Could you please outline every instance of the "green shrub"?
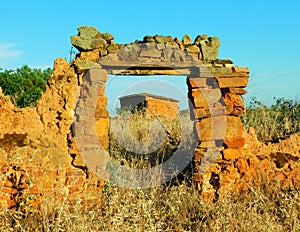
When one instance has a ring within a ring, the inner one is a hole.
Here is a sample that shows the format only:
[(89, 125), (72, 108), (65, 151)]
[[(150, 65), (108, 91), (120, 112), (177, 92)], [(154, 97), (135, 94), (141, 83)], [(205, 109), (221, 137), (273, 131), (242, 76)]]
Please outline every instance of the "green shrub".
[(52, 69), (49, 68), (44, 70), (38, 69), (32, 69), (26, 65), (22, 66), (22, 67), (15, 70), (6, 70), (0, 69), (0, 86), (2, 89), (4, 94), (10, 96), (12, 101), (16, 106), (21, 108), (26, 107), (35, 106), (37, 101), (41, 96), (42, 92), (44, 92), (46, 87), (47, 80), (49, 79)]
[(254, 127), (258, 137), (261, 141), (270, 141), (275, 142), (281, 139), (283, 139), (292, 134), (300, 131), (300, 102), (295, 100), (289, 99), (279, 98), (276, 99), (276, 103), (268, 107), (260, 101), (254, 99), (250, 102), (250, 106), (247, 107), (246, 113), (242, 116), (242, 120), (247, 130), (250, 127)]

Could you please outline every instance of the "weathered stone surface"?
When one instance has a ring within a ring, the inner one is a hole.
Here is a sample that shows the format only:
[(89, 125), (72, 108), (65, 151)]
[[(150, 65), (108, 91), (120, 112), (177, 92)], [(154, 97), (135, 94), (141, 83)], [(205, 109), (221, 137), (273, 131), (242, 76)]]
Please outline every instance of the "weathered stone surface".
[(172, 49), (168, 48), (167, 48), (163, 50), (162, 53), (162, 57), (167, 60), (170, 60), (172, 55), (174, 51)]
[(213, 47), (219, 48), (220, 46), (220, 41), (218, 37), (209, 37), (208, 40), (209, 41), (208, 46)]
[(204, 34), (200, 35), (198, 35), (195, 40), (194, 43), (194, 44), (198, 45), (202, 45), (200, 44), (205, 45), (206, 45), (206, 41), (208, 41), (208, 35)]
[(190, 93), (192, 94), (194, 106), (197, 108), (203, 107), (204, 108), (209, 108), (213, 107), (216, 103), (220, 101), (221, 97), (221, 93), (219, 89), (196, 89)]
[(100, 33), (97, 28), (90, 26), (82, 26), (78, 28), (79, 36), (84, 37), (94, 38), (100, 35)]
[(223, 156), (225, 160), (233, 160), (241, 156), (242, 156), (242, 152), (241, 149), (235, 149), (230, 148), (223, 150)]
[(218, 50), (220, 46), (220, 42), (219, 38), (215, 37), (208, 37), (208, 36), (204, 34), (202, 35), (198, 35), (196, 38), (194, 43), (198, 46), (200, 47), (203, 59), (206, 60), (217, 60), (218, 54)]
[(250, 72), (249, 68), (247, 67), (238, 66), (234, 66), (233, 69), (234, 72), (243, 73), (249, 74)]
[(107, 48), (108, 52), (110, 53), (118, 51), (119, 49), (117, 45), (112, 43), (113, 44), (110, 44)]
[(202, 46), (201, 44), (201, 52), (204, 60), (213, 60), (217, 59), (218, 55), (218, 49), (214, 47), (206, 46)]
[(76, 36), (72, 36), (71, 38), (71, 42), (73, 46), (77, 48), (80, 51), (87, 51), (99, 48), (103, 48), (106, 44), (106, 41), (102, 38), (93, 38)]
[(170, 41), (172, 42), (168, 42), (166, 45), (166, 48), (177, 49), (179, 48), (179, 45), (174, 41)]
[(158, 43), (165, 43), (173, 41), (173, 38), (170, 36), (166, 36), (156, 35), (154, 38), (155, 42)]
[(99, 60), (101, 56), (102, 49), (93, 49), (95, 50), (82, 52), (80, 54), (80, 59), (83, 60), (89, 60), (95, 62), (99, 61)]
[(244, 109), (245, 107), (245, 106), (240, 96), (236, 94), (234, 94), (226, 93), (224, 97), (224, 102), (226, 106), (230, 106), (239, 107)]
[(107, 135), (109, 124), (108, 118), (98, 118), (95, 123), (96, 132), (97, 136), (101, 137), (103, 136), (107, 136)]
[(200, 48), (199, 47), (195, 45), (192, 45), (185, 48), (185, 50), (189, 53), (196, 54), (200, 53)]
[(180, 41), (177, 37), (174, 39), (174, 43), (175, 41), (178, 45), (180, 49), (184, 49), (184, 45), (183, 45), (182, 41)]
[(216, 88), (219, 86), (214, 78), (201, 77), (199, 78), (187, 78), (188, 84), (192, 89), (195, 88)]
[(159, 43), (157, 44), (156, 45), (156, 49), (160, 51), (164, 50), (165, 48), (165, 44)]
[[(14, 183), (8, 180), (9, 185), (5, 185), (7, 193), (5, 199), (0, 199), (0, 203), (9, 207), (14, 207), (21, 202), (19, 196), (27, 198), (26, 194), (31, 194), (36, 195), (36, 200), (32, 200), (30, 204), (38, 204), (41, 199), (41, 192), (49, 194), (56, 194), (55, 191), (60, 192), (67, 192), (63, 197), (70, 196), (77, 191), (83, 191), (83, 186), (86, 179), (86, 175), (83, 171), (72, 166), (72, 158), (69, 152), (75, 152), (74, 145), (71, 138), (71, 126), (73, 122), (73, 112), (75, 99), (78, 86), (78, 79), (74, 69), (62, 58), (55, 60), (53, 73), (48, 83), (47, 89), (38, 102), (36, 107), (15, 110), (15, 107), (8, 101), (6, 97), (0, 96), (0, 120), (4, 122), (0, 124), (0, 146), (6, 150), (0, 149), (1, 175), (0, 179), (7, 179), (8, 175), (18, 177)], [(77, 174), (71, 174), (68, 170), (75, 170)], [(100, 191), (103, 186), (98, 188), (96, 191)], [(19, 197), (12, 197), (16, 193)], [(3, 141), (6, 146), (1, 146)], [(18, 179), (21, 175), (23, 179)], [(1, 187), (1, 193), (4, 191)]]
[(225, 107), (219, 106), (221, 107), (213, 107), (209, 109), (210, 108), (197, 108), (193, 109), (193, 114), (194, 112), (192, 119), (199, 119), (211, 117), (216, 116), (224, 116), (231, 113), (233, 109), (232, 107)]
[(144, 37), (143, 40), (144, 43), (155, 43), (155, 39), (154, 36), (150, 36), (148, 35)]
[(239, 87), (235, 88), (231, 88), (227, 89), (229, 90), (229, 93), (243, 95), (247, 94), (247, 91), (245, 89), (241, 88), (237, 88)]
[(152, 49), (150, 50), (142, 50), (140, 54), (140, 57), (148, 57), (155, 58), (159, 58), (163, 55), (160, 54), (162, 54), (161, 51), (160, 51), (156, 49)]
[(220, 88), (237, 87), (246, 87), (248, 84), (248, 77), (226, 77), (228, 78), (217, 77), (216, 79), (218, 83)]
[(228, 144), (232, 144), (234, 145), (230, 146), (231, 147), (239, 147), (240, 143), (236, 144), (235, 145), (235, 140), (231, 143), (232, 139), (239, 138), (237, 139), (242, 138), (242, 136), (244, 129), (239, 118), (234, 116), (217, 116), (219, 117), (214, 117), (202, 119), (200, 122), (196, 122), (196, 126), (198, 135), (200, 141), (219, 140), (225, 140), (229, 141)]
[(90, 60), (84, 59), (86, 60), (76, 59), (74, 64), (78, 72), (83, 72), (93, 68), (97, 63), (94, 62)]
[(183, 46), (184, 45), (192, 45), (192, 43), (193, 43), (191, 38), (190, 35), (186, 34), (185, 34), (182, 39)]
[(107, 33), (103, 33), (102, 32), (101, 37), (107, 41), (107, 42), (111, 42), (114, 38), (114, 36), (109, 33), (105, 32)]
[(78, 30), (79, 34), (76, 36), (71, 36), (71, 41), (72, 45), (78, 49), (80, 51), (87, 51), (99, 48), (103, 48), (106, 44), (107, 43), (105, 39), (102, 38), (100, 33), (96, 28), (88, 26), (81, 26), (83, 27), (79, 27)]
[(242, 137), (242, 130), (239, 134), (239, 132), (236, 132), (235, 135), (237, 137), (233, 137), (225, 138), (224, 142), (228, 148), (242, 148), (245, 144), (245, 138)]
[(184, 61), (185, 59), (185, 54), (180, 50), (175, 50), (172, 55), (171, 58), (172, 61)]

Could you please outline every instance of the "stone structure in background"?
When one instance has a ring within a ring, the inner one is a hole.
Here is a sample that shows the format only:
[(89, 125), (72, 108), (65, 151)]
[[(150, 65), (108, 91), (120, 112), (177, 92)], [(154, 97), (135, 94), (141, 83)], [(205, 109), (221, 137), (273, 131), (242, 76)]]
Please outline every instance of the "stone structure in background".
[(147, 93), (142, 93), (140, 94), (136, 94), (120, 97), (121, 110), (134, 110), (136, 109), (142, 112), (146, 118), (157, 118), (162, 119), (171, 120), (177, 117), (179, 112), (179, 107), (178, 105), (179, 101), (172, 98), (165, 97)]
[[(103, 176), (109, 178), (106, 172), (105, 153), (100, 153), (87, 165), (82, 162), (81, 154), (97, 154), (99, 147), (99, 140), (104, 151), (108, 146), (108, 122), (107, 99), (104, 95), (107, 74), (124, 75), (177, 75), (186, 76), (191, 104), (191, 116), (194, 121), (199, 143), (195, 150), (194, 160), (195, 170), (194, 179), (202, 196), (207, 199), (216, 200), (228, 191), (242, 191), (255, 182), (267, 183), (276, 180), (281, 187), (290, 188), (295, 185), (300, 186), (299, 149), (290, 155), (293, 159), (287, 160), (286, 151), (263, 156), (256, 156), (250, 148), (245, 146), (245, 139), (250, 137), (244, 131), (239, 116), (246, 110), (240, 96), (247, 93), (243, 88), (247, 86), (249, 74), (248, 68), (234, 66), (231, 60), (218, 60), (219, 38), (200, 35), (193, 41), (189, 35), (185, 35), (182, 40), (168, 36), (145, 36), (143, 40), (128, 44), (116, 44), (112, 35), (108, 33), (101, 33), (93, 27), (85, 26), (79, 28), (79, 35), (71, 37), (71, 42), (80, 52), (70, 64), (62, 57), (55, 60), (53, 73), (48, 82), (46, 90), (34, 108), (17, 109), (0, 91), (0, 205), (6, 208), (21, 208), (25, 205), (41, 205), (48, 197), (60, 199), (67, 197), (72, 203), (75, 199), (87, 203), (102, 202), (102, 193), (105, 183), (91, 171), (91, 166)], [(75, 141), (74, 121), (83, 135)], [(77, 144), (87, 142), (83, 150)], [(256, 147), (264, 147), (258, 141)]]

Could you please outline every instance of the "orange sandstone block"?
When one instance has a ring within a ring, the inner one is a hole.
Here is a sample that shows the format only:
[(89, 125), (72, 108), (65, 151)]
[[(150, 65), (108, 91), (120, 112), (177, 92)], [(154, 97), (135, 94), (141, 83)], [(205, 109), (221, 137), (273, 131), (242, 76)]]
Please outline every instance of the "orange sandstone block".
[(227, 148), (229, 149), (224, 149), (223, 151), (223, 155), (224, 159), (229, 160), (233, 160), (241, 156), (242, 154), (242, 153), (241, 149), (237, 149)]
[[(242, 135), (244, 130), (243, 126), (240, 120), (240, 118), (233, 116), (219, 116), (215, 117), (207, 118), (201, 120), (201, 121), (196, 122), (196, 128), (198, 136), (200, 141), (216, 140), (220, 140), (224, 139), (227, 140), (227, 143), (230, 144), (232, 138), (241, 138)], [(236, 145), (233, 146), (236, 147), (240, 147), (242, 146)], [(243, 143), (244, 139), (243, 141), (238, 142)], [(233, 141), (236, 142), (238, 141)]]
[(221, 96), (221, 91), (218, 89), (197, 89), (199, 90), (192, 91), (191, 96), (192, 94), (192, 101), (195, 107), (198, 108), (202, 108), (200, 107), (206, 108), (210, 108), (220, 101), (222, 94)]
[(108, 135), (109, 121), (109, 119), (107, 118), (98, 118), (95, 122), (96, 133), (98, 137), (106, 136)]
[(245, 138), (241, 137), (238, 137), (234, 138), (225, 138), (224, 143), (229, 148), (242, 148), (245, 144)]

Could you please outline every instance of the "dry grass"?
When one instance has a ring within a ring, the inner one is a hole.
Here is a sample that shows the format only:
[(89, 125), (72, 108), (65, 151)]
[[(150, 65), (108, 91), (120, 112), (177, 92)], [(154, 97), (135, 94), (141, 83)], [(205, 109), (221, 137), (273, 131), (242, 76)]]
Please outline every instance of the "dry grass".
[(45, 210), (41, 211), (33, 210), (25, 215), (21, 216), (12, 211), (5, 211), (0, 214), (0, 231), (123, 231), (236, 231), (300, 231), (300, 195), (296, 192), (281, 192), (274, 195), (271, 191), (266, 192), (262, 189), (252, 189), (249, 193), (242, 195), (228, 195), (222, 200), (214, 204), (201, 201), (198, 194), (193, 186), (189, 186), (184, 183), (174, 186), (163, 186), (156, 188), (138, 190), (140, 189), (131, 190), (114, 186), (107, 186), (105, 190), (105, 204), (101, 207), (95, 207), (91, 209), (85, 209), (78, 204), (69, 205), (64, 203), (58, 204), (50, 199), (45, 202), (44, 206)]
[[(258, 188), (249, 186), (249, 191), (243, 194), (229, 193), (214, 204), (203, 201), (190, 180), (189, 173), (185, 173), (181, 178), (165, 185), (148, 189), (129, 189), (107, 184), (104, 191), (105, 205), (87, 207), (75, 202), (59, 202), (52, 198), (45, 198), (41, 210), (29, 208), (23, 215), (13, 210), (7, 210), (0, 213), (0, 231), (112, 231), (116, 232), (135, 231), (243, 231), (300, 231), (300, 195), (298, 191), (280, 191), (270, 186)], [(119, 145), (111, 133), (110, 151), (116, 160), (135, 168), (152, 166), (162, 162), (173, 153), (174, 148), (181, 135), (187, 136), (193, 128), (189, 126), (188, 120), (186, 126), (189, 130), (180, 131), (175, 121), (164, 126), (170, 133), (171, 137), (167, 136), (163, 147), (147, 156), (142, 154), (134, 156)], [(127, 116), (132, 122), (131, 127), (132, 133), (136, 140), (144, 143), (148, 141), (154, 146), (156, 141), (151, 141), (148, 133), (142, 133), (150, 122), (141, 122), (141, 115)], [(123, 143), (129, 146), (132, 141), (127, 141), (125, 136)], [(118, 126), (115, 132), (121, 133), (123, 129)]]

